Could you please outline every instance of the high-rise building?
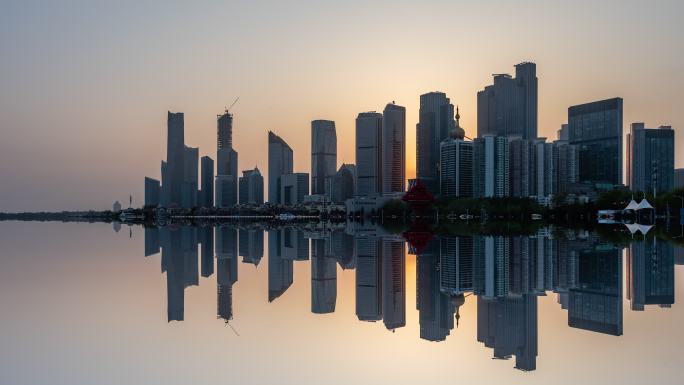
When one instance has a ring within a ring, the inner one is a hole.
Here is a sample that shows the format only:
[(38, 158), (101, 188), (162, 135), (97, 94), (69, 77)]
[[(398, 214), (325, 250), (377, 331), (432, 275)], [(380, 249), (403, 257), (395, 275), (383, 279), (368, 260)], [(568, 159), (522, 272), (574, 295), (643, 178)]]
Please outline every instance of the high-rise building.
[(293, 151), (285, 141), (273, 132), (269, 131), (268, 138), (269, 143), (268, 154), (268, 201), (273, 204), (280, 203), (280, 192), (281, 188), (280, 177), (285, 174), (291, 174), (293, 171)]
[(229, 147), (217, 150), (217, 173), (215, 181), (215, 203), (218, 208), (227, 208), (236, 205), (238, 201), (238, 176), (237, 172), (238, 166), (238, 155), (236, 151)]
[(168, 207), (182, 207), (182, 195), (183, 185), (185, 180), (184, 175), (185, 166), (184, 121), (184, 113), (174, 113), (168, 112), (167, 119), (167, 143), (166, 178), (163, 187), (168, 195)]
[(361, 196), (372, 197), (380, 195), (382, 191), (382, 129), (383, 115), (376, 112), (365, 112), (359, 114), (356, 120), (356, 164), (357, 172), (356, 195)]
[(308, 173), (291, 173), (281, 175), (280, 180), (280, 198), (279, 202), (284, 205), (289, 205), (289, 206), (303, 203), (304, 199), (304, 196), (309, 194), (309, 177)]
[(476, 138), (473, 142), (473, 189), (475, 197), (507, 197), (510, 195), (509, 176), (509, 143), (507, 138), (490, 135), (486, 135), (483, 137)]
[(451, 131), (455, 127), (454, 114), (454, 107), (444, 93), (440, 92), (430, 92), (420, 96), (420, 100), (419, 121), (416, 127), (416, 160), (417, 164), (416, 177), (433, 195), (439, 193), (439, 169), (440, 145), (442, 141), (448, 138)]
[(381, 151), (382, 167), (382, 193), (405, 192), (405, 163), (406, 111), (405, 107), (392, 103), (387, 104), (383, 112)]
[(554, 172), (555, 181), (553, 194), (568, 193), (570, 185), (578, 182), (578, 155), (577, 146), (571, 145), (565, 140), (559, 140), (554, 142), (553, 152)]
[(679, 189), (684, 188), (684, 168), (679, 168), (674, 170), (674, 187), (675, 189)]
[(478, 104), (477, 126), (478, 138), (486, 135), (505, 136), (518, 136), (524, 139), (533, 139), (537, 138), (538, 82), (536, 75), (536, 63), (525, 62), (516, 65), (516, 75), (514, 79), (509, 74), (494, 74), (494, 85), (486, 86), (484, 90), (480, 91), (477, 96)]
[(557, 138), (558, 140), (567, 141), (569, 140), (569, 131), (568, 124), (562, 124), (560, 129), (557, 132)]
[(633, 192), (645, 192), (654, 194), (671, 191), (674, 187), (674, 160), (675, 149), (674, 130), (669, 126), (662, 126), (656, 129), (646, 128), (644, 123), (632, 123), (630, 132), (627, 136), (627, 182)]
[(154, 178), (145, 177), (144, 182), (144, 192), (145, 190), (144, 206), (151, 208), (157, 207), (160, 203), (160, 182)]
[(199, 148), (196, 148), (185, 146), (184, 165), (184, 180), (182, 192), (182, 207), (187, 208), (197, 207), (198, 191), (198, 180), (199, 158)]
[(622, 172), (623, 168), (622, 155), (623, 125), (623, 101), (620, 97), (606, 100), (568, 107), (568, 129), (569, 143), (577, 146), (578, 156), (578, 181), (592, 183), (609, 188), (623, 183)]
[(213, 159), (208, 156), (203, 156), (201, 159), (201, 185), (199, 205), (202, 207), (210, 208), (214, 206), (214, 163)]
[(449, 138), (444, 140), (440, 145), (440, 165), (439, 169), (440, 175), (439, 181), (440, 187), (440, 195), (447, 197), (473, 197), (473, 143), (464, 141), (464, 131), (460, 126), (459, 122), (460, 116), (457, 108), (456, 119), (456, 125), (450, 134)]
[(242, 170), (243, 176), (239, 178), (239, 200), (240, 204), (247, 204), (260, 205), (264, 203), (263, 193), (264, 188), (263, 187), (264, 181), (259, 169), (256, 167), (252, 170)]
[(440, 290), (449, 295), (460, 295), (474, 290), (473, 281), (473, 267), (475, 255), (474, 256), (476, 246), (472, 236), (457, 237), (455, 236), (443, 236), (440, 240)]
[(330, 195), (330, 183), (336, 172), (337, 166), (337, 141), (335, 125), (334, 121), (324, 120), (315, 120), (311, 122), (311, 194), (324, 195)]
[(356, 166), (352, 164), (342, 164), (334, 177), (332, 181), (331, 194), (331, 201), (338, 204), (343, 204), (348, 199), (353, 198), (355, 194), (356, 174)]
[(226, 110), (224, 114), (217, 116), (217, 150), (225, 148), (232, 148), (232, 131), (233, 115)]

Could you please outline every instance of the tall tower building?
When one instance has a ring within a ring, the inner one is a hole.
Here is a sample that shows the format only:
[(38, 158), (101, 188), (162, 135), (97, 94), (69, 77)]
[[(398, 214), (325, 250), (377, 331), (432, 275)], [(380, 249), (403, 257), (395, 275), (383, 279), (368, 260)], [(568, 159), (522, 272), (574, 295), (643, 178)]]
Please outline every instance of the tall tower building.
[(444, 93), (440, 92), (430, 92), (420, 96), (420, 100), (419, 121), (416, 127), (416, 159), (417, 165), (416, 176), (426, 187), (432, 194), (437, 194), (439, 189), (439, 162), (440, 144), (443, 140), (448, 138), (451, 131), (455, 126), (454, 118), (454, 107)]
[(226, 110), (224, 114), (217, 116), (217, 150), (224, 148), (232, 148), (232, 131), (233, 115)]
[(217, 153), (217, 173), (215, 183), (215, 203), (217, 207), (226, 208), (236, 205), (238, 201), (238, 155), (236, 151), (229, 147), (221, 148)]
[(215, 202), (216, 206), (222, 208), (232, 207), (238, 203), (238, 153), (232, 148), (232, 131), (233, 115), (226, 110), (224, 114), (217, 116), (217, 171), (215, 187), (215, 193), (216, 197)]
[(356, 159), (357, 175), (356, 194), (360, 196), (374, 197), (380, 195), (382, 191), (382, 129), (383, 115), (376, 112), (365, 112), (359, 114), (356, 120)]
[(208, 156), (203, 156), (200, 163), (201, 165), (201, 181), (200, 200), (199, 204), (202, 207), (210, 208), (214, 206), (214, 163), (213, 159)]
[(184, 180), (182, 192), (182, 207), (187, 208), (197, 207), (198, 200), (198, 179), (199, 157), (199, 148), (185, 146), (184, 165)]
[(579, 182), (588, 182), (606, 186), (606, 188), (621, 184), (623, 180), (622, 176), (623, 164), (622, 160), (623, 102), (621, 97), (568, 107), (568, 133), (569, 143), (577, 146), (578, 154), (578, 176)]
[(451, 132), (449, 138), (444, 140), (440, 145), (440, 195), (447, 197), (473, 197), (473, 143), (464, 141), (465, 132), (460, 126), (459, 121), (460, 117), (457, 107), (456, 120), (456, 126)]
[(268, 174), (268, 201), (271, 203), (280, 203), (280, 177), (284, 174), (291, 174), (293, 171), (293, 152), (289, 145), (284, 140), (274, 133), (269, 130), (268, 137), (269, 146), (268, 153), (268, 163), (269, 167)]
[(168, 207), (181, 207), (182, 201), (182, 193), (184, 181), (185, 157), (184, 132), (184, 114), (168, 112), (167, 119), (167, 150), (166, 173), (167, 177), (164, 183), (165, 192), (168, 196)]
[(335, 124), (333, 121), (325, 120), (315, 120), (311, 122), (311, 194), (330, 195), (330, 183), (336, 172), (337, 166), (337, 142)]
[(509, 74), (494, 74), (494, 85), (486, 86), (484, 90), (480, 91), (477, 96), (478, 104), (478, 138), (485, 135), (508, 136), (518, 136), (524, 139), (533, 139), (537, 137), (538, 120), (537, 116), (538, 108), (537, 98), (538, 94), (538, 80), (536, 76), (536, 63), (525, 62), (516, 65), (516, 75), (514, 79)]
[(674, 190), (674, 130), (669, 126), (662, 126), (656, 129), (646, 128), (644, 123), (632, 123), (630, 132), (627, 137), (627, 181), (632, 191), (642, 192), (655, 194)]
[(485, 135), (474, 140), (473, 145), (473, 188), (475, 197), (506, 197), (510, 195), (509, 176), (509, 167), (510, 163), (509, 154), (509, 143), (507, 138), (499, 136)]
[(405, 163), (406, 157), (405, 153), (406, 121), (406, 108), (392, 103), (387, 104), (383, 112), (381, 155), (382, 161), (382, 192), (386, 193), (401, 192), (405, 192)]
[(240, 204), (251, 204), (260, 205), (264, 203), (263, 190), (263, 178), (259, 170), (256, 166), (253, 170), (247, 170), (243, 171), (243, 175), (239, 180), (239, 198)]

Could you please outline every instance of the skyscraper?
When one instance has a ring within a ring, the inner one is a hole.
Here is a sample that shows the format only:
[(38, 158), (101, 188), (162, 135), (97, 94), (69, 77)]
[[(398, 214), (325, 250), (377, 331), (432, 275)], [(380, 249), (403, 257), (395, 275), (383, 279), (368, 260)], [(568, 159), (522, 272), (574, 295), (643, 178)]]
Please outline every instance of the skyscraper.
[(290, 173), (281, 175), (279, 179), (280, 189), (280, 197), (279, 202), (284, 205), (289, 205), (289, 206), (303, 203), (304, 199), (304, 196), (309, 194), (309, 175), (306, 173)]
[(238, 201), (238, 177), (237, 173), (238, 165), (238, 155), (236, 151), (229, 147), (225, 147), (217, 151), (217, 173), (215, 181), (215, 203), (217, 207), (226, 208), (236, 205)]
[(144, 182), (144, 186), (145, 196), (144, 203), (145, 207), (153, 208), (158, 206), (160, 202), (160, 182), (154, 178), (145, 177)]
[(343, 204), (346, 200), (351, 198), (355, 195), (356, 173), (356, 166), (352, 164), (342, 164), (334, 177), (332, 181), (331, 196), (332, 203)]
[(181, 207), (182, 203), (182, 192), (184, 180), (185, 159), (184, 130), (184, 113), (174, 113), (168, 112), (167, 119), (167, 148), (166, 173), (167, 177), (164, 183), (163, 187), (168, 195), (168, 207)]
[(674, 156), (675, 152), (674, 145), (674, 130), (669, 126), (662, 126), (656, 129), (646, 128), (644, 123), (632, 123), (630, 132), (627, 136), (627, 181), (632, 191), (656, 194), (660, 192), (666, 192), (674, 189)]
[(226, 110), (224, 114), (217, 116), (217, 172), (215, 184), (215, 203), (217, 207), (224, 208), (235, 206), (238, 202), (238, 153), (232, 148), (232, 127), (233, 115)]
[(430, 92), (420, 96), (420, 100), (419, 121), (416, 127), (416, 161), (417, 163), (416, 178), (420, 180), (433, 195), (439, 193), (439, 164), (440, 144), (443, 140), (448, 138), (450, 132), (455, 127), (454, 114), (454, 107), (444, 93), (440, 92)]
[(514, 78), (507, 74), (494, 74), (494, 84), (477, 93), (478, 105), (478, 137), (490, 134), (498, 136), (519, 136), (525, 139), (533, 139), (537, 138), (538, 82), (536, 75), (536, 63), (524, 62), (516, 65), (516, 77)]
[(213, 159), (208, 156), (203, 156), (201, 159), (201, 181), (200, 200), (199, 205), (202, 207), (210, 208), (214, 206), (214, 163)]
[(679, 168), (674, 170), (674, 182), (675, 186), (673, 187), (676, 189), (684, 188), (684, 168)]
[(324, 120), (315, 120), (311, 122), (311, 194), (330, 195), (330, 183), (336, 172), (337, 164), (337, 139), (334, 121)]
[(387, 104), (383, 112), (381, 151), (382, 167), (382, 192), (386, 193), (401, 192), (405, 192), (405, 163), (406, 111), (405, 107), (392, 103)]
[(620, 97), (606, 100), (568, 107), (568, 117), (569, 143), (577, 146), (578, 152), (578, 182), (588, 182), (604, 186), (608, 188), (622, 183), (622, 149), (623, 101)]
[(268, 201), (273, 204), (280, 203), (280, 177), (284, 174), (289, 174), (293, 172), (293, 151), (285, 141), (270, 130), (268, 136), (269, 145), (268, 152), (268, 162), (269, 166), (268, 175)]
[(483, 137), (476, 138), (473, 143), (473, 189), (475, 197), (506, 197), (510, 195), (509, 176), (509, 143), (507, 138), (490, 135), (486, 135)]
[(440, 145), (440, 177), (439, 181), (440, 187), (440, 195), (447, 197), (473, 197), (473, 143), (464, 141), (464, 130), (460, 127), (459, 122), (460, 116), (457, 108), (456, 119), (456, 126), (452, 131), (449, 138), (444, 140)]
[(199, 157), (199, 148), (196, 148), (185, 146), (184, 165), (184, 179), (182, 193), (182, 207), (187, 208), (197, 207), (198, 191), (198, 179)]
[(239, 178), (239, 200), (240, 204), (249, 204), (260, 205), (264, 203), (263, 190), (263, 178), (259, 170), (256, 166), (253, 170), (243, 170), (243, 176)]
[(217, 115), (217, 150), (225, 148), (232, 148), (232, 129), (233, 115), (226, 110), (224, 114), (220, 115)]
[(374, 197), (380, 195), (382, 191), (382, 154), (381, 150), (382, 142), (382, 129), (383, 115), (376, 112), (365, 112), (359, 114), (356, 120), (356, 161), (357, 173), (356, 194), (360, 196)]

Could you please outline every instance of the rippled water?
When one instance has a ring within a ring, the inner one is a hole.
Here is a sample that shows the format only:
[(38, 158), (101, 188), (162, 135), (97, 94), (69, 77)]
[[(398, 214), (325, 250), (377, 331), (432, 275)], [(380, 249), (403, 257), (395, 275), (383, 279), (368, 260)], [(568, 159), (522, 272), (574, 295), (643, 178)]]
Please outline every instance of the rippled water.
[(684, 312), (676, 300), (683, 295), (682, 249), (661, 237), (637, 235), (611, 243), (593, 233), (547, 229), (529, 236), (408, 234), (410, 245), (400, 236), (373, 227), (321, 228), (197, 227), (127, 228), (115, 233), (109, 224), (3, 222), (0, 231), (0, 384), (119, 384), (123, 383), (210, 384), (224, 383), (247, 384), (283, 383), (290, 384), (540, 383), (681, 383)]

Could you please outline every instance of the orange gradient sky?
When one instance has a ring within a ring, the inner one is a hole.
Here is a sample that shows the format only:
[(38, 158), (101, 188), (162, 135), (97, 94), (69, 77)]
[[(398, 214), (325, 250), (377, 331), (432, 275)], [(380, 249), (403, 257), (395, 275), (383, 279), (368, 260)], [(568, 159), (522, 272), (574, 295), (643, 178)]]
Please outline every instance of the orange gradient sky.
[[(271, 128), (294, 148), (296, 171), (309, 172), (311, 119), (334, 119), (338, 135), (338, 163), (354, 161), (354, 120), (359, 111), (380, 110), (391, 100), (407, 108), (407, 177), (415, 175), (415, 127), (420, 93), (443, 90), (459, 108), (467, 135), (475, 136), (476, 92), (492, 82), (491, 73), (514, 73), (513, 65), (524, 60), (537, 63), (539, 86), (539, 134), (553, 139), (570, 105), (618, 96), (624, 98), (625, 135), (631, 122), (644, 121), (648, 126), (671, 125), (676, 129), (677, 150), (684, 145), (680, 129), (684, 124), (681, 91), (684, 87), (684, 29), (678, 19), (684, 8), (678, 1), (655, 1), (647, 6), (638, 1), (565, 1), (469, 2), (459, 1), (317, 2), (205, 2), (189, 4), (141, 2), (46, 4), (10, 1), (0, 14), (0, 188), (0, 211), (107, 208), (117, 199), (123, 202), (132, 194), (135, 204), (142, 205), (144, 176), (159, 177), (159, 163), (165, 156), (166, 110), (185, 112), (187, 145), (200, 146), (200, 154), (215, 157), (216, 116), (239, 95), (234, 111), (234, 142), (242, 170), (257, 165), (267, 173), (266, 132)], [(676, 165), (684, 167), (684, 157), (677, 154)]]

